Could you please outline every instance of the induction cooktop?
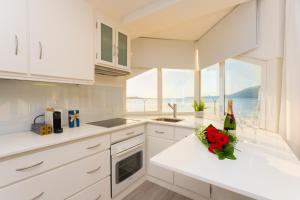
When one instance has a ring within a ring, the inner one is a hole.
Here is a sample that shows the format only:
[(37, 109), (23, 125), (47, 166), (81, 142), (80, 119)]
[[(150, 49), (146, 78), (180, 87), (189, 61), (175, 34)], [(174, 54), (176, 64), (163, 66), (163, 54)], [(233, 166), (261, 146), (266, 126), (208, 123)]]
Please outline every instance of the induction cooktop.
[(115, 127), (123, 125), (130, 124), (138, 122), (138, 120), (129, 119), (121, 118), (114, 118), (112, 119), (105, 120), (99, 121), (97, 121), (89, 123), (88, 124), (102, 127), (109, 128)]

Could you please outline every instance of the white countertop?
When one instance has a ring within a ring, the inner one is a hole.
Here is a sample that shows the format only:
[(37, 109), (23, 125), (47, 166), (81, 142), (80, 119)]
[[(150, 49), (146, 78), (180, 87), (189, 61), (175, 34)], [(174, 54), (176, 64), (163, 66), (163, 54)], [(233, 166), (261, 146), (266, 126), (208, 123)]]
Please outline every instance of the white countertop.
[(176, 123), (160, 122), (153, 120), (152, 121), (153, 117), (148, 117), (142, 116), (144, 117), (125, 117), (131, 119), (136, 119), (137, 122), (119, 126), (112, 128), (107, 128), (91, 125), (85, 124), (81, 124), (81, 126), (76, 128), (72, 128), (64, 127), (63, 133), (57, 134), (52, 134), (41, 136), (37, 134), (30, 131), (1, 135), (0, 138), (0, 159), (18, 154), (40, 149), (51, 146), (85, 138), (109, 133), (134, 126), (149, 123), (147, 122), (154, 123), (191, 128), (195, 128), (202, 123), (199, 120), (192, 117), (185, 117), (183, 121)]
[(219, 160), (216, 156), (209, 153), (207, 149), (198, 139), (194, 134), (190, 136), (170, 147), (152, 158), (151, 162), (156, 165), (176, 172), (229, 190), (256, 199), (289, 200), (298, 198), (300, 194), (300, 163), (282, 138), (278, 135), (267, 133), (262, 131), (255, 134), (240, 135), (240, 140), (236, 147), (240, 151), (235, 151), (235, 155), (237, 156), (237, 160)]
[(52, 133), (52, 134), (41, 136), (35, 133), (28, 131), (29, 132), (24, 132), (9, 134), (4, 135), (0, 136), (0, 159), (17, 154), (39, 149), (51, 146), (85, 138), (98, 135), (107, 134), (114, 131), (127, 128), (138, 125), (145, 124), (145, 121), (141, 121), (143, 120), (137, 122), (112, 128), (107, 128), (91, 125), (85, 124), (81, 124), (81, 126), (76, 128), (70, 128), (64, 127), (63, 133), (57, 134)]

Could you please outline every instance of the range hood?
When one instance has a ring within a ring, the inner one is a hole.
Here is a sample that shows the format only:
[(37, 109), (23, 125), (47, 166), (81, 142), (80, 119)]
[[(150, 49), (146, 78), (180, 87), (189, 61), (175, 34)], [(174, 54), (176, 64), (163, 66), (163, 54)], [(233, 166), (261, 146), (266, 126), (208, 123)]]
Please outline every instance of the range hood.
[(120, 69), (116, 68), (108, 67), (100, 65), (95, 65), (95, 73), (98, 74), (110, 76), (124, 76), (130, 74), (130, 72), (124, 69)]

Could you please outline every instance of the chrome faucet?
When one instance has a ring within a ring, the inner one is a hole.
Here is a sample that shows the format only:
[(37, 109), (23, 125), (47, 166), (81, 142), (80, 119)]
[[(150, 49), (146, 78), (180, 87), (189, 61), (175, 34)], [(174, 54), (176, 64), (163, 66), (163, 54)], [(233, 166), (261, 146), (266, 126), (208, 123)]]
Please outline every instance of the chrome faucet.
[(173, 118), (177, 118), (177, 104), (170, 105), (172, 104), (168, 103), (168, 105), (173, 111)]

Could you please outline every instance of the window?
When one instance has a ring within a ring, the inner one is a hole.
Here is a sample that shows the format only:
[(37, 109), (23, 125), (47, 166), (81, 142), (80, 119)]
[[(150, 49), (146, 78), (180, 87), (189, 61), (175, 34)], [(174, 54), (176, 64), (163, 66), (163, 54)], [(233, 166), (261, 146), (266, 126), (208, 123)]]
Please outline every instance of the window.
[(180, 112), (193, 112), (193, 108), (192, 105), (194, 98), (194, 71), (192, 70), (188, 70), (166, 69), (162, 69), (162, 112), (171, 112), (173, 111), (169, 108), (168, 103), (176, 103), (177, 105), (177, 111)]
[(219, 111), (219, 98), (220, 92), (219, 85), (220, 69), (219, 64), (215, 64), (215, 65), (210, 66), (201, 70), (201, 98), (205, 103), (205, 105), (206, 109), (204, 110), (205, 114), (209, 114), (218, 115)]
[(157, 111), (157, 100), (158, 96), (157, 89), (157, 69), (152, 69), (135, 76), (134, 77), (127, 80), (127, 86), (126, 91), (127, 97), (126, 104), (127, 112), (153, 112)]
[(242, 61), (233, 59), (227, 59), (225, 62), (225, 111), (227, 108), (227, 100), (232, 98), (234, 103), (233, 110), (235, 115), (244, 118), (249, 118), (253, 119), (258, 118), (259, 108), (260, 103), (259, 102), (259, 93), (261, 85), (261, 67), (257, 65)]

